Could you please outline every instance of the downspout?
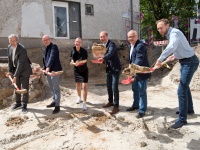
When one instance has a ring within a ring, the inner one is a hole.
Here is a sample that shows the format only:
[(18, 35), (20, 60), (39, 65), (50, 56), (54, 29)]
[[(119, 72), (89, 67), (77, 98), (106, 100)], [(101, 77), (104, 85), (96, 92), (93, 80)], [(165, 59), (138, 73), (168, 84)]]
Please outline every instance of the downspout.
[(133, 28), (133, 0), (130, 0), (131, 12), (131, 31)]

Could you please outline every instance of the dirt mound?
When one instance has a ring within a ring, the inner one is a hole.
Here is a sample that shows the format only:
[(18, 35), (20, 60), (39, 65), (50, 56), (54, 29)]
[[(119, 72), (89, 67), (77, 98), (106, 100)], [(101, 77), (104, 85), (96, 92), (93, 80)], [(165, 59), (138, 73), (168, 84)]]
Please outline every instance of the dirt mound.
[[(180, 65), (178, 61), (177, 61), (174, 66), (172, 70), (170, 72), (166, 77), (162, 79), (162, 86), (177, 86), (179, 84), (180, 78)], [(196, 90), (200, 91), (200, 64), (197, 70), (194, 75), (190, 84), (190, 89), (192, 90)], [(195, 53), (199, 59), (200, 61), (200, 43), (199, 45), (194, 47)]]
[[(88, 85), (87, 111), (82, 111), (82, 104), (76, 104), (77, 94), (74, 81), (70, 78), (61, 79), (61, 111), (57, 114), (52, 114), (53, 108), (46, 108), (46, 105), (52, 101), (51, 93), (42, 93), (46, 96), (42, 99), (28, 104), (28, 112), (25, 117), (20, 109), (15, 111), (10, 111), (10, 108), (0, 109), (0, 126), (1, 130), (0, 137), (0, 149), (18, 150), (27, 149), (31, 150), (40, 149), (61, 150), (59, 149), (74, 150), (86, 149), (93, 150), (104, 150), (139, 149), (167, 150), (169, 149), (173, 150), (182, 149), (182, 150), (191, 149), (199, 150), (200, 136), (199, 130), (200, 110), (199, 108), (200, 104), (200, 96), (198, 91), (192, 91), (195, 114), (191, 116), (188, 116), (188, 125), (178, 130), (172, 130), (168, 128), (178, 117), (175, 113), (178, 110), (176, 88), (170, 85), (175, 85), (172, 79), (169, 78), (171, 74), (168, 75), (163, 73), (167, 78), (162, 79), (166, 86), (161, 86), (157, 77), (149, 81), (147, 90), (148, 96), (148, 108), (143, 119), (138, 119), (135, 117), (138, 111), (128, 112), (125, 110), (132, 105), (133, 99), (133, 93), (130, 85), (126, 85), (119, 84), (120, 97), (119, 112), (115, 115), (109, 115), (113, 107), (103, 109), (102, 106), (109, 101), (108, 100), (107, 91), (105, 81), (106, 81), (105, 76), (94, 78), (90, 77)], [(90, 64), (95, 66), (98, 73), (100, 70), (98, 65)], [(178, 72), (175, 65), (171, 72)], [(191, 84), (193, 84), (198, 81), (194, 80)], [(125, 54), (121, 51), (121, 56)], [(124, 64), (126, 64), (124, 58)], [(195, 79), (199, 78), (195, 76)]]
[(5, 124), (5, 125), (9, 127), (10, 126), (15, 126), (13, 127), (21, 125), (26, 122), (26, 120), (30, 119), (29, 118), (28, 116), (22, 116), (24, 117), (18, 116), (14, 116), (16, 117), (10, 117)]

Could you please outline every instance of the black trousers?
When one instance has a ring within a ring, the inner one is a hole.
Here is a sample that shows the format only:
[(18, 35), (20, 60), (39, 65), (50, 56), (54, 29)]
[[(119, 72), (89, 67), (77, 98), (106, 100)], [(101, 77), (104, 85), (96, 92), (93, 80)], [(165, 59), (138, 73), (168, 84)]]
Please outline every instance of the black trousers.
[(27, 104), (28, 103), (29, 95), (29, 80), (30, 76), (28, 77), (20, 77), (16, 79), (16, 85), (17, 85), (19, 89), (27, 89), (27, 93), (23, 94), (23, 95), (16, 93), (15, 92), (16, 99), (16, 103), (21, 103), (22, 101), (23, 104)]

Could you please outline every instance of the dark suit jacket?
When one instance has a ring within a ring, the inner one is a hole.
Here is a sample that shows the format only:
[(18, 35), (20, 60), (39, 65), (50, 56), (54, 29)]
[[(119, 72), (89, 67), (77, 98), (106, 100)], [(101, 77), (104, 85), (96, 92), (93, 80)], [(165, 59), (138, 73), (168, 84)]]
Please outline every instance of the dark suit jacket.
[(52, 43), (50, 43), (50, 45), (46, 47), (45, 51), (44, 49), (44, 54), (43, 59), (44, 69), (48, 68), (48, 67), (50, 68), (50, 72), (53, 71), (61, 71), (62, 69), (59, 56), (59, 51), (57, 45), (56, 45)]
[(14, 61), (15, 67), (13, 65), (12, 56), (12, 52), (13, 50), (11, 46), (9, 44), (8, 49), (8, 71), (13, 73), (14, 77), (28, 77), (32, 74), (32, 70), (30, 65), (31, 63), (27, 55), (27, 52), (23, 45), (22, 46), (19, 42), (16, 49)]
[(110, 71), (113, 72), (117, 72), (121, 71), (121, 66), (117, 51), (117, 48), (115, 44), (109, 40), (108, 41), (106, 47), (107, 48), (106, 52), (104, 56), (104, 60), (106, 61), (106, 72)]
[[(130, 65), (131, 63), (141, 66), (151, 67), (149, 65), (148, 59), (146, 46), (142, 41), (138, 40), (137, 40), (134, 46), (134, 47), (133, 51), (131, 55), (131, 59), (130, 60), (130, 55), (131, 45), (129, 45), (129, 61)], [(143, 74), (137, 73), (136, 75), (136, 79), (139, 80), (144, 80), (150, 77), (152, 75), (149, 73)]]

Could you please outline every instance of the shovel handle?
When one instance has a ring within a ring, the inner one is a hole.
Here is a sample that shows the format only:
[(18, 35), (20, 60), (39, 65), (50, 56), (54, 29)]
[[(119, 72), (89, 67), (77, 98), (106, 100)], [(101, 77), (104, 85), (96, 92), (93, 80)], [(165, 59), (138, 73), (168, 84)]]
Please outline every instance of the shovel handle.
[[(170, 61), (167, 59), (161, 63), (162, 66), (168, 62)], [(156, 67), (152, 67), (154, 68), (150, 68), (152, 72), (154, 72), (156, 68), (157, 69), (159, 68)]]
[[(52, 73), (50, 72), (49, 72), (46, 74), (51, 76), (52, 74), (54, 72), (56, 75), (61, 74), (64, 72), (62, 70), (60, 71), (52, 71)], [(45, 70), (42, 70), (43, 73), (46, 73)]]
[[(20, 90), (15, 83), (13, 84), (16, 89), (16, 90)], [(12, 83), (13, 80), (9, 74), (9, 77)]]

